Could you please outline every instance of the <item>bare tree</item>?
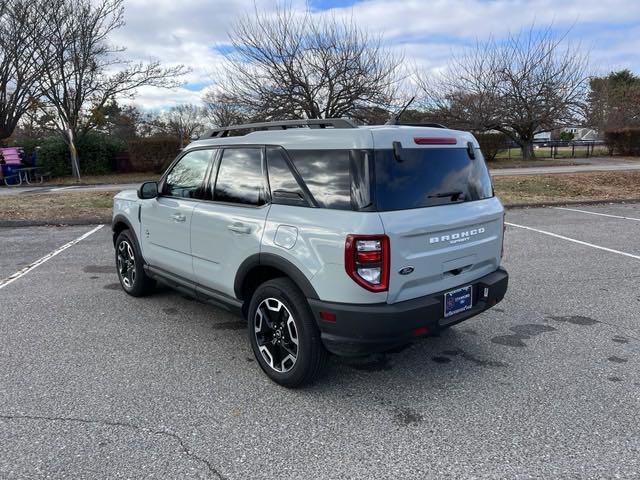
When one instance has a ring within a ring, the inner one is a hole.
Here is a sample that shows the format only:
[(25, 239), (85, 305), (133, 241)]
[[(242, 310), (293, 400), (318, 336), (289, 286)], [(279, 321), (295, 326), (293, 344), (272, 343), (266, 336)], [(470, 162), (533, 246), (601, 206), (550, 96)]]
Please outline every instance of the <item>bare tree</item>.
[(533, 142), (535, 134), (552, 130), (578, 122), (584, 111), (587, 74), (587, 57), (576, 47), (564, 44), (565, 36), (555, 37), (550, 28), (538, 32), (533, 26), (529, 30), (508, 36), (506, 40), (498, 41), (494, 39), (478, 44), (465, 54), (454, 57), (443, 72), (433, 75), (422, 72), (416, 73), (416, 81), (423, 93), (426, 106), (444, 121), (459, 127), (481, 131), (493, 130), (503, 133), (521, 147), (524, 159), (534, 158)]
[(70, 147), (73, 172), (78, 178), (80, 173), (74, 139), (95, 127), (96, 123), (91, 112), (99, 111), (107, 101), (124, 96), (132, 96), (136, 89), (142, 86), (174, 87), (178, 84), (177, 79), (187, 70), (182, 66), (163, 68), (159, 62), (133, 63), (124, 60), (119, 56), (125, 49), (111, 45), (108, 40), (110, 33), (124, 25), (124, 13), (123, 0), (48, 0), (46, 13), (41, 27), (45, 30), (45, 40), (41, 45), (41, 51), (49, 58), (42, 78), (43, 96), (57, 115), (57, 129)]
[(220, 92), (251, 113), (255, 119), (318, 118), (349, 116), (354, 110), (377, 106), (386, 107), (393, 102), (401, 72), (402, 58), (383, 48), (380, 37), (372, 37), (352, 22), (306, 12), (302, 13), (282, 5), (273, 13), (254, 12), (237, 22), (230, 33), (232, 52), (228, 55), (223, 78), (219, 86)]
[(183, 104), (171, 108), (165, 115), (166, 121), (166, 127), (168, 131), (179, 139), (180, 143), (180, 148), (184, 147), (185, 141), (188, 142), (195, 135), (201, 132), (204, 126), (204, 113), (203, 108), (192, 104)]
[(20, 119), (29, 109), (37, 95), (36, 88), (41, 76), (43, 64), (37, 45), (41, 40), (38, 18), (41, 5), (39, 1), (13, 0), (0, 0), (0, 141), (12, 135)]
[(218, 127), (242, 124), (251, 121), (251, 111), (249, 111), (240, 104), (238, 99), (226, 94), (210, 90), (203, 96), (204, 108), (204, 114), (208, 121)]

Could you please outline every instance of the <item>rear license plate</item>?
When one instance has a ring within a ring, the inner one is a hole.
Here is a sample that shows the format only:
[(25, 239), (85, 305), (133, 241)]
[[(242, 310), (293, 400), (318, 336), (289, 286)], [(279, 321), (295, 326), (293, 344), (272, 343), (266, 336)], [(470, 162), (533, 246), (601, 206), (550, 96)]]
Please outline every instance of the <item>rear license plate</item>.
[(462, 287), (451, 291), (444, 294), (444, 317), (446, 318), (465, 311), (472, 309), (472, 285)]

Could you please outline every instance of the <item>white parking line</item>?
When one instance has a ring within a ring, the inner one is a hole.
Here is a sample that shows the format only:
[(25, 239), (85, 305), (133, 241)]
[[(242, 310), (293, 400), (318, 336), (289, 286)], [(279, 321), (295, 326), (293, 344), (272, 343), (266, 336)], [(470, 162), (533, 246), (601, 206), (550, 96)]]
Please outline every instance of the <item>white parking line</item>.
[(577, 209), (562, 207), (553, 207), (556, 209), (570, 211), (578, 212), (582, 213), (595, 215), (614, 218), (630, 220), (635, 221), (640, 221), (640, 218), (629, 217), (595, 212), (588, 211)]
[(519, 228), (528, 230), (547, 235), (564, 240), (601, 250), (621, 255), (640, 260), (640, 256), (600, 246), (579, 240), (557, 234), (550, 232), (526, 226), (515, 224), (509, 222), (505, 222), (506, 225)]
[(105, 225), (99, 225), (81, 236), (65, 244), (30, 264), (6, 278), (0, 281), (0, 289), (4, 288), (40, 265), (41, 265), (65, 250), (76, 244), (101, 229)]

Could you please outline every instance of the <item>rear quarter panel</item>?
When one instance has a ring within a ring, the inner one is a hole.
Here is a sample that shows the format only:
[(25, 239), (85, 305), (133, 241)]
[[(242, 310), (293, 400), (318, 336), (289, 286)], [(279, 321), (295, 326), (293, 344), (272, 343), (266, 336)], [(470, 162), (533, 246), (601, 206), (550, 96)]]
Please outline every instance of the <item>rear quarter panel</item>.
[(293, 263), (310, 281), (321, 300), (332, 302), (351, 303), (382, 303), (386, 301), (387, 292), (376, 293), (368, 291), (355, 283), (346, 273), (344, 263), (345, 242), (347, 234), (384, 234), (383, 225), (377, 212), (359, 212), (280, 205), (272, 205), (266, 223), (261, 252), (275, 254)]

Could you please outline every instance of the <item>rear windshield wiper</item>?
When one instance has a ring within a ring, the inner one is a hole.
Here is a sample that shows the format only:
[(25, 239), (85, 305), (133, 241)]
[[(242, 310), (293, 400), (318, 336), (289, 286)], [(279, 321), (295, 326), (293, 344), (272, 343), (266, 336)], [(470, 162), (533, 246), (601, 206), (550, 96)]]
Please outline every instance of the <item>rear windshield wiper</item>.
[(430, 195), (426, 198), (443, 198), (450, 197), (452, 201), (463, 200), (465, 196), (463, 191), (452, 191), (450, 192), (444, 192), (436, 194)]

